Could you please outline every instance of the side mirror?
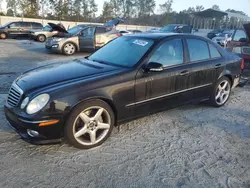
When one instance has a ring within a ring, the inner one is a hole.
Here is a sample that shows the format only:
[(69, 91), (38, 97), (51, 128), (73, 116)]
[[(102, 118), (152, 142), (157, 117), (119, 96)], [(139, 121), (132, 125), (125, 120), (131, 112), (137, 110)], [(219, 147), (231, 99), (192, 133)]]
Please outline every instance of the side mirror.
[(8, 25), (7, 28), (10, 28), (10, 25)]
[(245, 42), (243, 43), (247, 42), (247, 39), (245, 38), (241, 38), (240, 37), (239, 42)]
[(144, 68), (145, 71), (148, 72), (160, 72), (164, 70), (163, 67), (163, 65), (159, 63), (153, 62), (151, 62), (147, 64)]

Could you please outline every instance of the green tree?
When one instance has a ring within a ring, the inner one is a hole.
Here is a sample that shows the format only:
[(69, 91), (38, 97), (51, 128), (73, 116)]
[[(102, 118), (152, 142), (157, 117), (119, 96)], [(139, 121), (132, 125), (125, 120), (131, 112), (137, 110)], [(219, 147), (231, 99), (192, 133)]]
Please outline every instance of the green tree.
[(218, 5), (214, 5), (213, 4), (212, 9), (216, 10), (220, 10), (220, 7)]
[(198, 12), (203, 11), (205, 9), (203, 5), (198, 5), (195, 7), (195, 11)]
[(147, 17), (151, 15), (153, 12), (154, 14), (154, 10), (156, 6), (155, 0), (136, 0), (136, 8), (138, 13), (138, 17)]
[(169, 0), (164, 3), (159, 5), (159, 11), (162, 13), (168, 13), (172, 12), (173, 9), (172, 8), (173, 0)]
[(119, 0), (120, 7), (121, 13), (122, 16), (126, 18), (130, 18), (134, 15), (135, 11), (135, 0)]
[(16, 16), (17, 15), (17, 11), (20, 5), (19, 2), (19, 0), (8, 0), (6, 1), (7, 3), (7, 8), (8, 10), (11, 9), (13, 13), (13, 16)]
[(13, 10), (9, 8), (7, 11), (7, 14), (5, 15), (10, 16), (14, 16), (14, 11)]
[(106, 1), (104, 1), (103, 8), (101, 16), (101, 20), (102, 22), (106, 22), (111, 19), (112, 19), (113, 13), (113, 7), (111, 3)]
[(95, 4), (95, 0), (89, 0), (89, 10), (91, 18), (92, 19), (96, 17), (96, 12), (98, 11), (98, 7), (96, 3)]

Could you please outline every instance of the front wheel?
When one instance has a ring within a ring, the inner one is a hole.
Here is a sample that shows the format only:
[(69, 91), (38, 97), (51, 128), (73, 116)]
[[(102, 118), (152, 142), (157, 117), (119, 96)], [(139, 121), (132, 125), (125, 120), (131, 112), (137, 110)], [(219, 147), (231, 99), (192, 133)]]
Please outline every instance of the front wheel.
[(38, 35), (37, 38), (38, 41), (41, 42), (45, 42), (46, 38), (46, 36), (44, 35)]
[(70, 42), (66, 43), (63, 47), (63, 53), (66, 55), (73, 55), (76, 51), (76, 47), (73, 43)]
[(210, 100), (211, 100), (212, 105), (216, 107), (220, 107), (224, 105), (228, 100), (231, 93), (231, 81), (226, 77), (221, 77), (217, 82), (214, 89)]
[(110, 135), (112, 131), (114, 124), (114, 114), (111, 108), (108, 104), (101, 100), (95, 99), (97, 100), (93, 100), (87, 101), (79, 105), (73, 110), (68, 119), (66, 123), (64, 134), (67, 141), (71, 144), (77, 148), (82, 149), (89, 149), (101, 145)]

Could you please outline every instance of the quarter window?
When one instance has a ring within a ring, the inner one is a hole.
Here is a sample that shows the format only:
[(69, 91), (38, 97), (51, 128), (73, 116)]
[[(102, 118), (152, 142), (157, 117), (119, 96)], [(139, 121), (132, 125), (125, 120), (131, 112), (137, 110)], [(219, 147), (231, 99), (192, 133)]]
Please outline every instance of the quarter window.
[(216, 50), (216, 46), (215, 48), (212, 44), (209, 44), (210, 54), (211, 54), (211, 58), (217, 58), (221, 57), (221, 56), (217, 49)]
[(149, 62), (153, 62), (160, 63), (165, 67), (167, 66), (171, 66), (181, 64), (184, 62), (183, 53), (183, 49), (182, 40), (180, 39), (175, 39), (166, 42), (159, 47), (153, 54), (150, 59)]
[(187, 39), (187, 43), (189, 52), (190, 60), (192, 62), (205, 60), (210, 58), (209, 51), (208, 47), (207, 42), (197, 39)]
[(246, 32), (245, 34), (244, 30), (238, 30), (240, 29), (236, 30), (235, 34), (233, 38), (233, 41), (240, 41), (240, 39), (247, 39)]

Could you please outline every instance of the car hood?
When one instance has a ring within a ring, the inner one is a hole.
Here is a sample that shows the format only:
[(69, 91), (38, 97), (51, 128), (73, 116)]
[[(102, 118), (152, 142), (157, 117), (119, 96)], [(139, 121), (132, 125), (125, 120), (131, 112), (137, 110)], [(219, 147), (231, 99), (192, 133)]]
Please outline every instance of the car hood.
[(243, 26), (248, 37), (250, 40), (250, 23), (246, 24), (243, 25)]
[(25, 91), (33, 90), (44, 87), (65, 82), (67, 83), (76, 80), (89, 79), (102, 76), (123, 70), (119, 67), (113, 66), (90, 61), (84, 58), (80, 58), (82, 59), (77, 59), (70, 61), (55, 63), (30, 70), (24, 73), (19, 77), (17, 78), (16, 83), (18, 85)]
[(57, 31), (63, 33), (68, 33), (64, 28), (56, 24), (52, 23), (48, 23), (48, 24), (52, 29), (53, 31)]

